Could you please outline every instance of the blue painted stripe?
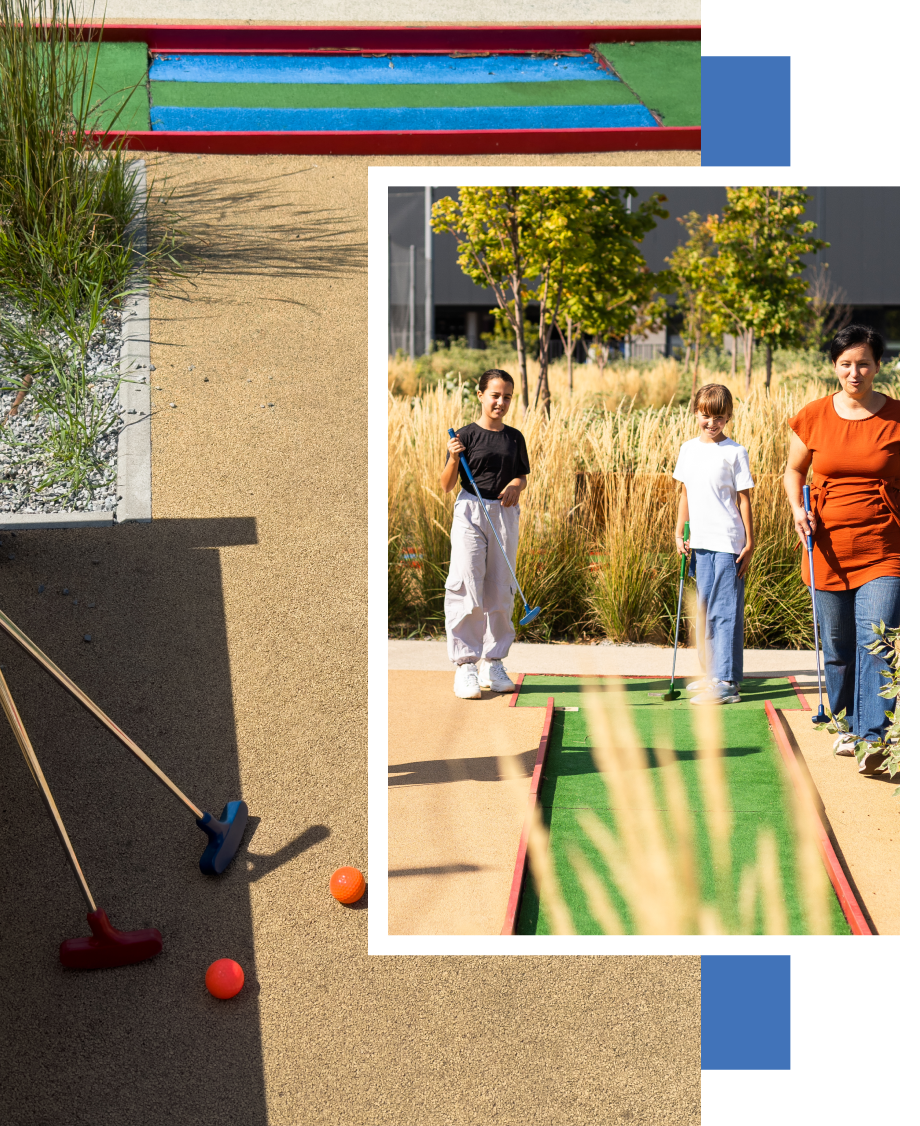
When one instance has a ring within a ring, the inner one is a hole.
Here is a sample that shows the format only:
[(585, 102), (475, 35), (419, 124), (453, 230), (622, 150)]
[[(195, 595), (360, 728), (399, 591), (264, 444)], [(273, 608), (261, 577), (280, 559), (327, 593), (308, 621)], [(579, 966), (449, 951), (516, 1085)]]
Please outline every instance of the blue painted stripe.
[(267, 109), (152, 107), (151, 128), (160, 131), (321, 131), (440, 130), (598, 128), (643, 126), (656, 127), (657, 123), (646, 107), (639, 105), (612, 105), (604, 106), (445, 107), (439, 108), (339, 109)]
[(790, 1070), (791, 1041), (790, 956), (703, 955), (701, 959), (701, 1005), (702, 1009), (701, 1070)]
[(701, 74), (702, 119), (705, 123), (701, 163), (706, 166), (790, 166), (790, 104), (790, 57), (709, 57), (703, 56)]
[(536, 82), (577, 79), (581, 80), (618, 81), (609, 71), (601, 67), (591, 54), (578, 57), (564, 57), (557, 60), (498, 55), (481, 58), (454, 59), (448, 56), (394, 56), (390, 58), (274, 56), (219, 56), (195, 55), (155, 58), (148, 72), (151, 81), (280, 83), (325, 83), (416, 84), (437, 83)]

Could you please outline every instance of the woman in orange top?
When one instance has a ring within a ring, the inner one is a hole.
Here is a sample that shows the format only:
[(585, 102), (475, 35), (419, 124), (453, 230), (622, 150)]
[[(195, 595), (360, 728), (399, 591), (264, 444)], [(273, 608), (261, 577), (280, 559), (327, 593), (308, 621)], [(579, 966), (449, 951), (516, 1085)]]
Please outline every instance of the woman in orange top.
[[(814, 532), (815, 603), (820, 627), (829, 709), (835, 717), (844, 709), (851, 732), (836, 739), (835, 753), (852, 756), (858, 739), (880, 739), (888, 724), (884, 712), (889, 703), (878, 695), (886, 683), (887, 663), (867, 650), (877, 639), (871, 625), (899, 626), (899, 485), (900, 402), (872, 389), (883, 352), (883, 339), (875, 329), (852, 324), (836, 333), (829, 352), (842, 390), (807, 405), (788, 423), (793, 431), (784, 483), (803, 550), (802, 577), (809, 585), (806, 534)], [(810, 466), (813, 472), (814, 512), (805, 512), (802, 491)], [(884, 755), (871, 752), (859, 767), (862, 774), (877, 773)]]

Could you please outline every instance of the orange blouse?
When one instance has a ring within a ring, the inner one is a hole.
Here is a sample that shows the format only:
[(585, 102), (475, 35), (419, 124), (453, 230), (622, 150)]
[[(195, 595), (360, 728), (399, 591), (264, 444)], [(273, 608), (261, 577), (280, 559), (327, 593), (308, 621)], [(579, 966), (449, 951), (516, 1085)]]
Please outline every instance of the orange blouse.
[[(876, 578), (900, 575), (900, 535), (899, 512), (900, 476), (900, 402), (886, 396), (886, 403), (874, 416), (859, 420), (841, 419), (834, 406), (833, 394), (806, 405), (788, 424), (812, 453), (812, 502), (817, 518), (814, 546), (815, 585), (818, 590), (853, 590)], [(804, 583), (810, 583), (807, 553), (803, 550), (802, 575)]]

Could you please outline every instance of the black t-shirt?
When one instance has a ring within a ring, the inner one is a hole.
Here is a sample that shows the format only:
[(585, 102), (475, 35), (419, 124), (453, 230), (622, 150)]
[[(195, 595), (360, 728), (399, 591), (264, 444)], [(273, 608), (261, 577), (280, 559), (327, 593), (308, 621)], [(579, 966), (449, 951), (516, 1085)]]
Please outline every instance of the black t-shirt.
[[(474, 422), (463, 427), (456, 433), (465, 448), (464, 453), (483, 499), (495, 500), (512, 479), (531, 473), (524, 436), (520, 431), (505, 424), (501, 431), (490, 431)], [(461, 486), (471, 493), (475, 492), (461, 465), (459, 471)]]

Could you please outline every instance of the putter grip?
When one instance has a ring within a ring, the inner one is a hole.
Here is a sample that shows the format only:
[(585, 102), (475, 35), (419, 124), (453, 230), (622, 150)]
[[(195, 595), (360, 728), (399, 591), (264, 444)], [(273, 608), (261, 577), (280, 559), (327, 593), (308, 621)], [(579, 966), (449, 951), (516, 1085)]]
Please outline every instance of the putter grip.
[[(687, 561), (687, 555), (682, 553), (680, 569), (680, 580), (683, 581), (685, 577)], [(689, 539), (690, 531), (689, 521), (686, 521), (683, 528), (683, 539), (685, 543)]]
[[(460, 462), (471, 483), (475, 483), (471, 471), (464, 455), (460, 454)], [(449, 426), (448, 431), (449, 437), (453, 439), (457, 437), (455, 430)]]
[[(807, 513), (811, 513), (811, 503), (810, 488), (808, 485), (804, 485), (802, 490), (803, 494), (803, 505)], [(807, 547), (810, 552), (813, 550), (813, 538), (810, 532), (807, 535)]]

